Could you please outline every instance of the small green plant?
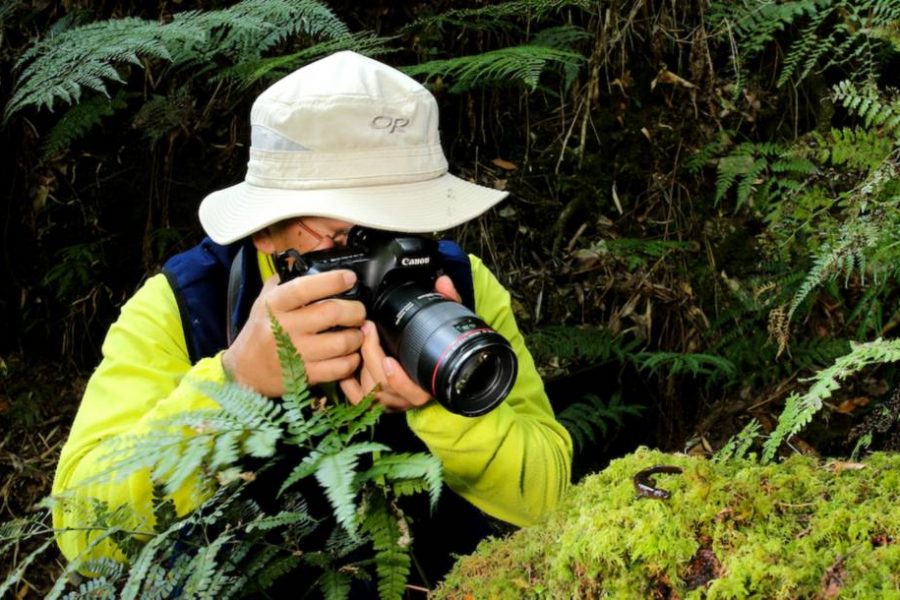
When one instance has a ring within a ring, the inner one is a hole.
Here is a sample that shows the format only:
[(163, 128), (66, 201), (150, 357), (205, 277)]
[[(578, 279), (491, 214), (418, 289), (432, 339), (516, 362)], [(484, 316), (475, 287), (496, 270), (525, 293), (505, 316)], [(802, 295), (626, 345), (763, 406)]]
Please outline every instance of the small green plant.
[[(386, 445), (371, 441), (372, 430), (382, 411), (370, 396), (357, 405), (328, 402), (315, 396), (308, 387), (303, 363), (284, 330), (272, 319), (286, 392), (278, 402), (236, 385), (199, 384), (222, 408), (185, 413), (158, 424), (150, 433), (109, 443), (109, 469), (97, 478), (115, 478), (146, 470), (156, 483), (152, 522), (139, 522), (126, 507), (115, 509), (71, 495), (48, 501), (85, 515), (85, 526), (77, 531), (53, 531), (41, 517), (0, 525), (0, 557), (9, 560), (19, 542), (40, 543), (33, 551), (17, 559), (0, 588), (0, 596), (23, 578), (29, 566), (51, 547), (54, 535), (85, 535), (85, 551), (68, 565), (48, 597), (93, 598), (234, 597), (267, 590), (280, 576), (300, 567), (315, 575), (308, 587), (318, 586), (326, 598), (346, 597), (353, 579), (376, 577), (380, 598), (402, 598), (411, 566), (409, 526), (400, 505), (405, 494), (428, 493), (433, 508), (441, 489), (441, 465), (431, 454), (393, 454)], [(251, 483), (270, 463), (249, 472), (246, 459), (275, 459), (277, 449), (291, 446), (304, 450), (304, 457), (280, 483), (278, 510), (266, 511), (244, 492)], [(196, 509), (182, 517), (176, 516), (171, 494), (187, 485), (207, 499)], [(331, 516), (310, 513), (302, 490), (318, 484), (331, 506)], [(70, 590), (66, 577), (78, 571), (91, 573), (96, 577)], [(98, 557), (100, 547), (111, 544), (123, 562)], [(310, 539), (328, 532), (328, 542), (321, 547)]]
[(896, 4), (879, 0), (786, 0), (779, 2), (757, 2), (749, 0), (734, 2), (714, 2), (710, 8), (711, 21), (736, 38), (738, 49), (749, 56), (755, 56), (766, 50), (781, 32), (794, 28), (796, 32), (786, 51), (777, 81), (779, 87), (791, 82), (796, 85), (811, 74), (820, 72), (830, 67), (845, 67), (857, 80), (864, 80), (877, 71), (879, 46), (894, 39), (890, 32), (900, 18), (900, 8)]

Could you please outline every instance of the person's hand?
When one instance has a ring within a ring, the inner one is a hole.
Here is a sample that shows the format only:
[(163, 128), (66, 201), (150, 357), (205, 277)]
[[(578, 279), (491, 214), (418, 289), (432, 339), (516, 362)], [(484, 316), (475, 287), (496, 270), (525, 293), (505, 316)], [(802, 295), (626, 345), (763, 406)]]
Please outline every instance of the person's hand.
[(272, 398), (284, 393), (281, 371), (270, 321), (270, 312), (288, 334), (303, 359), (310, 385), (341, 380), (351, 376), (359, 368), (361, 358), (359, 352), (364, 336), (359, 328), (365, 321), (365, 307), (358, 301), (328, 298), (350, 289), (356, 280), (355, 272), (344, 270), (338, 270), (296, 278), (280, 286), (276, 277), (270, 278), (252, 306), (248, 320), (235, 340), (222, 357), (223, 366), (237, 382)]
[[(372, 390), (379, 386), (374, 398), (389, 411), (396, 412), (406, 411), (412, 408), (422, 406), (431, 399), (431, 395), (412, 380), (395, 358), (386, 356), (381, 345), (376, 326), (370, 321), (366, 321), (361, 330), (365, 337), (360, 351), (363, 363), (358, 377), (348, 377), (340, 382), (340, 387), (351, 403), (357, 404)], [(435, 283), (435, 290), (449, 300), (460, 302), (461, 299), (449, 277), (441, 275)]]

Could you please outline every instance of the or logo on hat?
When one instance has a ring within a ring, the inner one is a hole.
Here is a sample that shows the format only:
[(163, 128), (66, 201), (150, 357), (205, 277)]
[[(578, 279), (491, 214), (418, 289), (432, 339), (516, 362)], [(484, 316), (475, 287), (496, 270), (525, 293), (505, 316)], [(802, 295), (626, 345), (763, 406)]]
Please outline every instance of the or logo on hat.
[(372, 127), (376, 129), (383, 129), (388, 131), (388, 133), (394, 133), (396, 132), (403, 133), (406, 126), (410, 123), (409, 119), (398, 117), (393, 117), (385, 115), (380, 115), (375, 117), (374, 117), (371, 123)]

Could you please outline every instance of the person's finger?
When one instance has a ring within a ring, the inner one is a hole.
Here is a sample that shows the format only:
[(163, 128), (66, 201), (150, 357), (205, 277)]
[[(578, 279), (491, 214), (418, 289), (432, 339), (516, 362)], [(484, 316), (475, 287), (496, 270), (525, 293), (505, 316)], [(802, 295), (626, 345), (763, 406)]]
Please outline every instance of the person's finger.
[(378, 384), (367, 368), (364, 361), (360, 374), (360, 384), (364, 394), (368, 394), (374, 390)]
[(366, 321), (361, 328), (364, 338), (360, 352), (364, 363), (375, 384), (386, 384), (386, 379), (383, 369), (383, 363), (385, 356), (384, 350), (382, 349), (376, 327), (372, 321)]
[(314, 385), (326, 382), (331, 382), (340, 381), (349, 377), (355, 373), (359, 366), (361, 358), (357, 352), (353, 354), (321, 361), (312, 361), (305, 363), (309, 384)]
[(363, 334), (359, 329), (351, 328), (305, 336), (295, 342), (295, 346), (299, 348), (302, 358), (307, 361), (320, 361), (356, 353), (360, 348), (363, 341)]
[(358, 404), (363, 399), (365, 395), (359, 381), (354, 377), (351, 376), (339, 382), (339, 386), (347, 399), (354, 405)]
[(327, 299), (293, 310), (276, 314), (276, 318), (285, 330), (293, 334), (304, 334), (322, 332), (332, 329), (345, 327), (358, 329), (365, 321), (366, 314), (364, 305), (359, 301), (339, 299)]
[(267, 302), (272, 312), (280, 312), (289, 311), (309, 304), (315, 301), (339, 294), (350, 289), (356, 281), (357, 277), (353, 271), (341, 269), (313, 275), (298, 277), (278, 286), (267, 294)]
[(429, 393), (413, 381), (395, 358), (389, 357), (383, 358), (383, 368), (386, 378), (386, 383), (385, 388), (403, 398), (413, 406), (421, 406), (428, 402), (431, 397)]
[(462, 299), (451, 279), (445, 275), (441, 275), (435, 282), (435, 291), (450, 300), (461, 303)]
[(386, 391), (380, 391), (376, 393), (376, 399), (378, 403), (384, 407), (387, 412), (400, 412), (408, 410), (413, 406), (399, 395)]

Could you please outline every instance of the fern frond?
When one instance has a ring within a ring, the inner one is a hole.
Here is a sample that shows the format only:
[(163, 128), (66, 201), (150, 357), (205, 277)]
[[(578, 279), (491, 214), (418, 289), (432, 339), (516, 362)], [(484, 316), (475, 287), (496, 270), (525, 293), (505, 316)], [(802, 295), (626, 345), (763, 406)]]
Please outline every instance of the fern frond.
[(717, 170), (716, 189), (714, 199), (716, 204), (722, 200), (739, 176), (745, 175), (752, 167), (754, 163), (752, 156), (744, 155), (737, 155), (720, 158), (717, 165)]
[(140, 130), (145, 138), (153, 142), (163, 138), (173, 130), (183, 127), (187, 127), (195, 118), (195, 102), (187, 85), (183, 85), (168, 95), (162, 95), (154, 94), (141, 106), (132, 119), (132, 125), (135, 129)]
[(825, 242), (814, 257), (813, 264), (802, 284), (793, 296), (787, 312), (787, 323), (791, 321), (794, 314), (813, 289), (823, 282), (834, 279), (840, 274), (844, 274), (846, 279), (859, 265), (861, 274), (865, 264), (864, 250), (877, 246), (884, 233), (873, 223), (863, 218), (847, 223), (841, 228), (841, 237), (833, 244)]
[(715, 462), (723, 462), (729, 460), (741, 460), (745, 458), (753, 445), (761, 436), (761, 425), (757, 419), (752, 419), (739, 433), (731, 437), (726, 444), (715, 453), (712, 459)]
[(355, 497), (358, 491), (355, 481), (356, 469), (360, 455), (390, 449), (383, 445), (372, 442), (356, 444), (342, 449), (336, 453), (322, 455), (317, 462), (314, 475), (324, 490), (327, 497), (332, 506), (337, 522), (345, 528), (351, 535), (355, 535), (357, 530)]
[(258, 573), (256, 577), (256, 582), (262, 591), (271, 587), (278, 579), (296, 569), (301, 563), (300, 557), (292, 555), (284, 555), (275, 559)]
[(229, 81), (238, 92), (247, 90), (258, 82), (275, 80), (312, 61), (339, 51), (350, 50), (371, 57), (384, 55), (394, 51), (387, 45), (391, 38), (385, 38), (368, 31), (363, 31), (349, 34), (319, 42), (309, 47), (293, 53), (255, 59), (247, 58), (234, 65), (223, 68), (212, 77), (214, 81)]
[(345, 600), (349, 597), (351, 588), (351, 576), (346, 572), (334, 569), (326, 569), (325, 571), (316, 582), (325, 600)]
[(218, 555), (225, 545), (232, 541), (232, 536), (226, 533), (218, 536), (211, 543), (200, 549), (190, 562), (190, 574), (184, 584), (182, 594), (186, 597), (214, 597), (210, 589), (213, 585), (217, 575), (221, 578), (221, 572), (217, 574), (223, 567), (230, 568), (229, 563), (218, 561)]
[(437, 505), (442, 487), (442, 466), (440, 460), (431, 454), (419, 453), (398, 453), (378, 457), (372, 467), (359, 475), (357, 484), (384, 478), (393, 483), (397, 483), (403, 480), (421, 480), (429, 493), (432, 509)]
[(310, 515), (305, 508), (299, 511), (281, 511), (274, 515), (262, 517), (254, 520), (247, 524), (245, 530), (249, 533), (258, 530), (267, 531), (273, 529), (290, 526), (294, 532), (300, 532), (300, 537), (304, 537), (316, 527), (317, 523)]
[(274, 315), (269, 310), (269, 318), (276, 344), (277, 354), (281, 368), (282, 382), (285, 388), (282, 398), (283, 403), (294, 419), (301, 418), (296, 412), (302, 413), (309, 406), (310, 394), (308, 390), (308, 380), (306, 370), (298, 351), (289, 336)]
[(209, 24), (227, 27), (227, 32), (218, 43), (219, 48), (237, 63), (252, 58), (257, 58), (263, 53), (286, 40), (301, 35), (317, 39), (333, 39), (349, 35), (347, 27), (327, 5), (314, 0), (246, 0), (221, 11), (211, 11), (204, 14), (209, 18), (216, 18), (218, 22)]
[[(99, 546), (114, 536), (118, 532), (114, 527), (103, 532), (90, 541), (88, 548), (73, 560), (69, 562), (58, 576), (53, 586), (45, 595), (45, 600), (56, 600), (61, 597), (66, 585), (71, 577), (82, 567), (82, 557), (88, 555)], [(104, 585), (93, 590), (104, 597), (108, 591)], [(102, 573), (97, 574), (106, 579)], [(51, 541), (55, 540), (51, 536)]]
[(19, 563), (18, 567), (11, 571), (9, 575), (0, 585), (0, 598), (2, 598), (13, 585), (19, 583), (30, 565), (52, 546), (55, 542), (55, 538), (51, 537), (50, 538), (26, 555)]
[(379, 597), (383, 599), (403, 599), (406, 583), (410, 570), (411, 559), (409, 553), (409, 547), (412, 541), (409, 535), (409, 529), (404, 517), (396, 508), (387, 504), (383, 497), (372, 497), (367, 504), (368, 511), (361, 525), (362, 530), (372, 538), (376, 554), (375, 559), (378, 582)]
[(697, 173), (704, 167), (711, 163), (716, 156), (721, 155), (726, 148), (730, 145), (731, 141), (727, 135), (723, 132), (718, 135), (716, 139), (702, 147), (689, 157), (684, 163), (684, 167), (688, 173)]
[(334, 527), (331, 532), (325, 546), (326, 553), (334, 559), (346, 557), (364, 545), (368, 540), (363, 536), (355, 536), (350, 534), (344, 529), (340, 527)]
[(725, 357), (699, 353), (657, 352), (641, 352), (631, 356), (634, 363), (639, 369), (648, 371), (652, 374), (665, 369), (670, 376), (688, 373), (695, 376), (704, 376), (712, 378), (733, 376), (736, 372), (735, 365)]
[(870, 365), (900, 361), (900, 340), (883, 340), (879, 338), (872, 342), (851, 345), (851, 352), (837, 359), (831, 366), (818, 372), (810, 379), (813, 383), (805, 394), (791, 394), (786, 401), (785, 407), (779, 418), (778, 425), (764, 445), (762, 458), (764, 463), (771, 461), (781, 444), (806, 426), (821, 408), (824, 400), (840, 387), (840, 381)]
[(404, 27), (404, 32), (434, 27), (442, 28), (448, 26), (463, 28), (470, 30), (485, 30), (494, 31), (510, 29), (516, 21), (540, 20), (555, 12), (568, 8), (590, 10), (595, 7), (587, 0), (512, 0), (512, 1), (493, 3), (477, 8), (452, 9), (425, 18), (421, 18)]
[(566, 407), (557, 414), (557, 420), (569, 431), (578, 452), (587, 447), (588, 442), (597, 443), (596, 431), (600, 431), (601, 435), (606, 436), (608, 432), (608, 422), (613, 422), (618, 426), (623, 426), (624, 416), (638, 416), (646, 408), (641, 405), (627, 405), (622, 403), (620, 394), (614, 393), (606, 403), (600, 396), (593, 394), (586, 394), (582, 400), (574, 403)]
[(104, 577), (111, 581), (115, 581), (122, 577), (126, 570), (126, 566), (124, 563), (105, 557), (91, 559), (80, 563), (79, 568), (94, 575)]
[(82, 138), (91, 130), (102, 122), (103, 118), (110, 116), (127, 106), (124, 92), (119, 92), (112, 98), (101, 95), (90, 98), (70, 108), (45, 136), (41, 149), (42, 160), (46, 161), (54, 158), (66, 151), (76, 141)]
[(346, 414), (346, 418), (348, 421), (346, 425), (346, 434), (344, 434), (344, 440), (349, 441), (364, 431), (373, 428), (384, 412), (384, 406), (376, 402), (374, 393), (368, 393), (360, 402), (355, 405), (350, 405)]
[(124, 83), (124, 78), (114, 65), (121, 63), (141, 67), (140, 56), (168, 60), (170, 56), (165, 40), (171, 36), (183, 36), (195, 38), (204, 34), (191, 26), (184, 28), (174, 24), (162, 25), (156, 22), (135, 18), (127, 18), (118, 20), (98, 22), (66, 30), (38, 42), (22, 55), (17, 66), (24, 67), (17, 80), (15, 89), (5, 109), (5, 120), (27, 106), (52, 109), (57, 100), (70, 105), (78, 101), (84, 87), (108, 96), (106, 82)]
[(850, 112), (863, 119), (866, 128), (875, 127), (881, 128), (886, 134), (900, 139), (900, 99), (882, 100), (879, 90), (872, 84), (860, 88), (850, 80), (844, 80), (833, 86), (832, 91), (833, 98)]
[(569, 50), (529, 44), (489, 51), (481, 54), (466, 56), (443, 60), (436, 60), (403, 68), (404, 73), (411, 76), (424, 75), (429, 79), (437, 76), (453, 81), (450, 91), (456, 93), (483, 86), (499, 84), (503, 85), (518, 84), (533, 90), (537, 88), (540, 76), (546, 70), (552, 67), (564, 68), (580, 66), (585, 60), (583, 55)]
[(575, 360), (581, 360), (595, 362), (604, 362), (610, 360), (625, 361), (625, 357), (639, 344), (635, 340), (626, 341), (623, 337), (614, 336), (605, 328), (589, 328), (558, 326), (551, 326), (537, 330), (528, 337), (528, 343), (536, 362), (543, 365), (552, 361), (565, 362)]
[(876, 0), (783, 0), (779, 2), (715, 2), (711, 7), (712, 21), (734, 32), (739, 50), (751, 55), (759, 54), (782, 32), (793, 26), (797, 31), (787, 52), (777, 82), (778, 87), (790, 81), (799, 82), (814, 72), (819, 72), (831, 67), (845, 67), (859, 80), (865, 80), (875, 71), (876, 53), (873, 44), (884, 30), (900, 20), (900, 9), (893, 3)]
[(15, 90), (5, 109), (4, 119), (29, 106), (52, 109), (57, 101), (69, 104), (78, 102), (83, 88), (89, 88), (108, 96), (106, 86), (109, 82), (124, 83), (127, 67), (143, 68), (142, 59), (156, 59), (186, 70), (197, 64), (208, 65), (216, 55), (223, 56), (233, 64), (259, 59), (263, 53), (287, 39), (303, 35), (315, 39), (328, 39), (349, 36), (349, 30), (326, 5), (314, 0), (245, 0), (226, 9), (207, 11), (187, 11), (176, 14), (168, 24), (135, 18), (114, 19), (71, 28), (39, 41), (23, 53), (17, 65), (23, 68), (16, 82)]
[(179, 521), (173, 524), (168, 528), (150, 539), (141, 549), (137, 557), (132, 558), (129, 575), (122, 588), (120, 594), (121, 600), (135, 600), (140, 597), (142, 587), (159, 552), (163, 549), (165, 543), (173, 541), (169, 538), (177, 533), (185, 524)]
[(836, 42), (834, 32), (822, 39), (816, 34), (820, 26), (833, 12), (836, 6), (823, 7), (818, 13), (814, 14), (808, 25), (801, 30), (785, 57), (781, 72), (776, 84), (779, 88), (789, 81), (799, 70), (798, 80), (804, 79), (817, 65), (820, 59), (831, 51)]
[(107, 600), (113, 600), (116, 596), (117, 591), (115, 585), (103, 575), (94, 579), (90, 579), (80, 584), (77, 590), (71, 592), (62, 597), (65, 600)]

